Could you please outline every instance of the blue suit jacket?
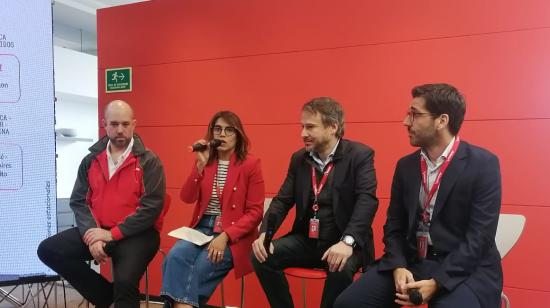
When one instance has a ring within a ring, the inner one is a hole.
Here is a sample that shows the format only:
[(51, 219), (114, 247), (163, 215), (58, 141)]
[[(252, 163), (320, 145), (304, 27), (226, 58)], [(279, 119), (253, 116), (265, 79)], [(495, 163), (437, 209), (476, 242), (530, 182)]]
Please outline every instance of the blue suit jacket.
[[(466, 283), (476, 294), (483, 307), (499, 307), (500, 293), (502, 289), (502, 278), (501, 259), (495, 244), (495, 236), (501, 204), (501, 180), (498, 158), (490, 152), (462, 141), (455, 156), (443, 176), (437, 196), (431, 223), (430, 232), (434, 250), (446, 256), (440, 260), (440, 264), (430, 275), (445, 289), (451, 291), (462, 283)], [(420, 216), (419, 195), (421, 186), (420, 149), (398, 161), (392, 184), (391, 198), (384, 230), (385, 253), (380, 261), (379, 270), (392, 270), (398, 267), (409, 267), (418, 261), (416, 245), (416, 226)]]

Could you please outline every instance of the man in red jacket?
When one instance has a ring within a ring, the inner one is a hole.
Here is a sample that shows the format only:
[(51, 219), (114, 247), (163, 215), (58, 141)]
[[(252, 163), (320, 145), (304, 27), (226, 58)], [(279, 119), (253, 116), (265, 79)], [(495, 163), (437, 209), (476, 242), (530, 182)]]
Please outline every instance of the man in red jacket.
[[(116, 100), (109, 103), (104, 110), (103, 125), (107, 134), (89, 149), (90, 153), (82, 160), (70, 201), (70, 205), (75, 214), (77, 227), (64, 231), (45, 240), (39, 245), (37, 253), (43, 262), (71, 283), (83, 296), (97, 307), (108, 307), (114, 302), (116, 308), (129, 307), (139, 307), (139, 281), (159, 247), (160, 240), (159, 233), (162, 224), (165, 189), (165, 178), (162, 165), (158, 157), (144, 146), (140, 138), (134, 132), (136, 121), (131, 107), (124, 101)], [(90, 268), (86, 261), (94, 259), (98, 264), (108, 261), (109, 256), (112, 260), (114, 278), (112, 283)]]

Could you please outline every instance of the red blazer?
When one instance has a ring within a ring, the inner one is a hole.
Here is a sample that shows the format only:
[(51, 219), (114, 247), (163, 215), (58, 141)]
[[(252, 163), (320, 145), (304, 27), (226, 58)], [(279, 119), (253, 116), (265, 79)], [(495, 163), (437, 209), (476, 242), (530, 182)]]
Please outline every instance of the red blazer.
[[(259, 159), (249, 156), (242, 162), (237, 162), (234, 154), (231, 158), (224, 188), (222, 194), (222, 227), (230, 239), (228, 243), (232, 254), (236, 279), (243, 276), (253, 270), (250, 260), (252, 243), (258, 236), (257, 227), (262, 220), (265, 194), (264, 182)], [(190, 226), (195, 227), (203, 215), (210, 200), (214, 178), (218, 165), (216, 160), (212, 164), (205, 166), (202, 175), (197, 172), (196, 164), (192, 166), (192, 171), (182, 188), (180, 194), (181, 200), (187, 203), (197, 202)]]

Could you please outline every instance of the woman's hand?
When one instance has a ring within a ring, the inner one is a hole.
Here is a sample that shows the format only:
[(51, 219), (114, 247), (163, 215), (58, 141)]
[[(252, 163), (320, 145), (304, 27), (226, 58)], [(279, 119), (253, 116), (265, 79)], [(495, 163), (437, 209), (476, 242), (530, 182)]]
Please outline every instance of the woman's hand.
[(223, 260), (223, 258), (224, 252), (227, 246), (227, 242), (229, 241), (229, 238), (225, 232), (222, 232), (210, 242), (207, 248), (208, 252), (208, 258), (212, 263), (216, 264)]
[(201, 140), (197, 140), (194, 144), (200, 143), (199, 144), (207, 145), (207, 149), (203, 151), (197, 151), (195, 152), (197, 161), (197, 168), (199, 175), (203, 171), (205, 166), (208, 161), (209, 157), (210, 147), (207, 141), (203, 139), (199, 139)]

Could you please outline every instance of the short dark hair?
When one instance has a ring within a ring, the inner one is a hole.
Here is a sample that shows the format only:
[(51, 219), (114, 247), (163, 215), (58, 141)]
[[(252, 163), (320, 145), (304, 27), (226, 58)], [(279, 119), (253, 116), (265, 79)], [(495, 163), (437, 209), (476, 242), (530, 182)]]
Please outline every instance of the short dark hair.
[(449, 117), (449, 130), (452, 135), (457, 135), (463, 122), (466, 110), (466, 103), (463, 96), (454, 86), (443, 83), (439, 83), (437, 84), (426, 84), (414, 87), (412, 90), (412, 94), (413, 98), (420, 97), (424, 99), (427, 110), (431, 113), (438, 116), (446, 113)]
[[(248, 149), (250, 142), (244, 130), (244, 128), (240, 119), (234, 112), (230, 111), (220, 111), (213, 115), (210, 121), (205, 139), (208, 140), (213, 140), (213, 128), (217, 120), (221, 118), (227, 122), (231, 126), (236, 127), (236, 138), (235, 153), (237, 157), (237, 161), (244, 161), (248, 153)], [(217, 157), (217, 151), (213, 148), (211, 148), (209, 157), (208, 164), (214, 161)]]
[(313, 114), (320, 113), (323, 124), (325, 127), (330, 125), (337, 124), (338, 128), (335, 135), (338, 139), (344, 136), (344, 114), (343, 110), (341, 106), (337, 101), (332, 98), (328, 97), (318, 97), (313, 99), (303, 105), (302, 111), (306, 111)]

